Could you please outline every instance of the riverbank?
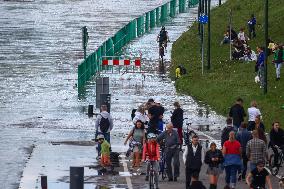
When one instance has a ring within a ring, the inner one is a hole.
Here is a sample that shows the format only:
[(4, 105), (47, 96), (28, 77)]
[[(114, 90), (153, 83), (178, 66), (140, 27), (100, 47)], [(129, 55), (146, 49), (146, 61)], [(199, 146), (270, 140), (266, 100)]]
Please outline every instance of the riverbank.
[[(179, 65), (184, 65), (189, 73), (175, 82), (176, 90), (184, 94), (191, 95), (200, 100), (207, 103), (222, 115), (227, 116), (231, 105), (233, 105), (236, 98), (240, 97), (244, 99), (244, 106), (246, 111), (252, 100), (256, 100), (263, 115), (263, 120), (268, 130), (273, 121), (278, 120), (284, 125), (284, 116), (283, 118), (284, 109), (280, 108), (284, 105), (283, 93), (284, 91), (283, 78), (279, 81), (275, 81), (275, 70), (274, 66), (271, 62), (272, 56), (269, 57), (268, 66), (268, 92), (265, 96), (262, 89), (254, 81), (255, 74), (254, 69), (255, 62), (230, 61), (229, 56), (229, 45), (219, 45), (228, 24), (229, 9), (232, 9), (232, 24), (234, 29), (238, 32), (239, 28), (243, 27), (247, 30), (246, 24), (251, 14), (255, 14), (257, 21), (256, 31), (257, 37), (249, 41), (249, 44), (254, 51), (257, 45), (263, 46), (264, 42), (264, 24), (263, 4), (255, 0), (251, 1), (249, 0), (237, 1), (229, 0), (221, 6), (211, 11), (211, 70), (206, 70), (207, 60), (205, 59), (204, 75), (201, 74), (200, 40), (198, 34), (198, 24), (196, 23), (173, 44), (172, 57), (171, 77), (174, 78), (174, 74), (175, 68)], [(269, 36), (276, 42), (284, 42), (283, 36), (284, 26), (282, 13), (284, 9), (280, 1), (272, 0), (269, 3)], [(205, 26), (206, 34), (207, 36), (207, 29)], [(284, 79), (283, 73), (281, 74)], [(207, 43), (207, 37), (205, 39)]]

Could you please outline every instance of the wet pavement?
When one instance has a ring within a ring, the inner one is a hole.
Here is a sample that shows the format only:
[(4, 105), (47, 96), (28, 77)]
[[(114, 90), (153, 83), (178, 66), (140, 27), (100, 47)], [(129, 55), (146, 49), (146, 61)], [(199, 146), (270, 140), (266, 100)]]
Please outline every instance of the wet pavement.
[[(86, 25), (89, 29), (90, 38), (88, 52), (91, 52), (123, 25), (144, 12), (150, 10), (165, 1), (106, 1), (43, 1), (0, 1), (0, 32), (1, 36), (0, 41), (0, 87), (1, 91), (0, 98), (0, 155), (0, 189), (12, 189), (20, 187), (28, 189), (39, 188), (39, 176), (43, 174), (48, 175), (49, 182), (49, 189), (56, 188), (64, 189), (68, 187), (69, 166), (85, 166), (87, 182), (85, 188), (94, 188), (100, 184), (113, 188), (129, 188), (129, 181), (136, 188), (146, 188), (143, 177), (131, 175), (125, 165), (130, 163), (126, 160), (121, 161), (123, 165), (119, 168), (120, 176), (98, 177), (95, 169), (88, 168), (97, 165), (95, 149), (91, 140), (94, 136), (94, 123), (95, 117), (89, 119), (86, 114), (86, 106), (95, 103), (95, 89), (93, 81), (88, 87), (84, 98), (78, 100), (75, 86), (77, 73), (76, 67), (82, 61), (83, 53), (81, 49), (81, 26)], [(133, 55), (142, 54), (144, 74), (138, 73), (110, 73), (102, 73), (110, 78), (112, 99), (111, 110), (115, 123), (115, 127), (112, 133), (112, 148), (122, 153), (126, 149), (121, 140), (128, 132), (132, 126), (130, 119), (130, 111), (151, 97), (155, 98), (159, 97), (166, 109), (164, 121), (168, 122), (173, 108), (172, 103), (177, 100), (182, 104), (188, 122), (196, 126), (202, 124), (211, 124), (210, 132), (202, 132), (211, 140), (217, 139), (224, 124), (224, 117), (216, 114), (210, 107), (187, 96), (177, 94), (172, 81), (162, 74), (158, 74), (158, 58), (156, 38), (159, 28), (156, 28), (148, 34), (136, 40), (124, 49), (124, 55)], [(180, 36), (195, 19), (196, 8), (192, 8), (188, 13), (180, 14), (166, 25), (172, 43)], [(169, 43), (168, 53), (166, 55), (166, 66), (169, 66), (171, 43)], [(173, 186), (165, 182), (163, 188)], [(182, 189), (182, 177), (179, 185)]]

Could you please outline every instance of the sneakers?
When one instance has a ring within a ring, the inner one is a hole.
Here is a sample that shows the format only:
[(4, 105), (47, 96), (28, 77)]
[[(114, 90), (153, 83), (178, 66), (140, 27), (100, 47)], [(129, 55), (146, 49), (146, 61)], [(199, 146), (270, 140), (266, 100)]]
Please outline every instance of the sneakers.
[(149, 181), (149, 176), (146, 176), (145, 179), (145, 181)]
[(175, 178), (172, 180), (176, 182), (177, 181), (177, 177), (173, 177)]

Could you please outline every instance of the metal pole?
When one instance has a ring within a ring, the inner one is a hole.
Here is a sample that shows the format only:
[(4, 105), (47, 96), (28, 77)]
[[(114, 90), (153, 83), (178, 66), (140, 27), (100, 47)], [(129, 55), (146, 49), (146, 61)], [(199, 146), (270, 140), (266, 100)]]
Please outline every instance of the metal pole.
[(211, 32), (210, 28), (211, 30), (210, 21), (210, 14), (211, 0), (208, 0), (208, 41), (207, 56), (207, 62), (208, 60), (207, 65), (207, 69), (210, 70), (211, 66), (211, 62), (210, 64), (211, 60)]
[(41, 176), (41, 189), (47, 189), (47, 176)]
[(202, 36), (203, 34), (202, 39), (202, 76), (204, 72), (204, 32), (205, 34), (204, 29), (204, 24), (202, 24), (202, 32), (203, 30)]
[(84, 189), (84, 167), (70, 167), (70, 189)]
[(268, 45), (268, 0), (265, 0), (265, 9), (264, 7), (265, 14), (264, 12), (265, 18), (265, 24), (264, 28), (265, 30), (265, 54), (264, 71), (264, 94), (267, 94), (267, 70), (268, 66), (267, 68), (268, 56), (268, 47), (267, 49)]
[(219, 6), (221, 6), (221, 0), (219, 0)]
[[(200, 17), (201, 13), (201, 0), (199, 0), (198, 13), (198, 19)], [(201, 34), (201, 25), (199, 21), (198, 23), (198, 31), (199, 37)]]
[(230, 42), (229, 40), (230, 48), (230, 53), (229, 51), (230, 55), (230, 60), (232, 60), (232, 48), (231, 39), (232, 41), (231, 37), (232, 23), (232, 11), (230, 8), (229, 17), (229, 24), (230, 28), (228, 29), (230, 30), (229, 33)]
[(205, 15), (209, 14), (208, 13), (208, 5), (207, 4), (208, 0), (205, 0), (205, 6), (204, 4), (205, 9), (204, 13), (205, 11)]
[(84, 52), (84, 59), (86, 59), (86, 49), (88, 41), (88, 36), (87, 27), (85, 26), (83, 27), (82, 28), (82, 44)]

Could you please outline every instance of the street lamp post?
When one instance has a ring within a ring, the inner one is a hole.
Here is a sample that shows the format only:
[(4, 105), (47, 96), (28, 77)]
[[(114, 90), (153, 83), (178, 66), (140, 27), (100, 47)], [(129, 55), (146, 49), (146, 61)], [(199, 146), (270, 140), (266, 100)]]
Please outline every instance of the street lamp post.
[(207, 56), (207, 69), (210, 70), (211, 66), (211, 33), (210, 18), (210, 14), (211, 0), (208, 0), (208, 41)]
[(264, 8), (265, 22), (264, 27), (265, 33), (264, 31), (265, 35), (265, 54), (264, 71), (264, 85), (263, 89), (264, 94), (267, 94), (267, 72), (268, 68), (267, 70), (268, 54), (268, 47), (267, 49), (268, 45), (268, 0), (264, 0), (264, 5), (265, 3)]

